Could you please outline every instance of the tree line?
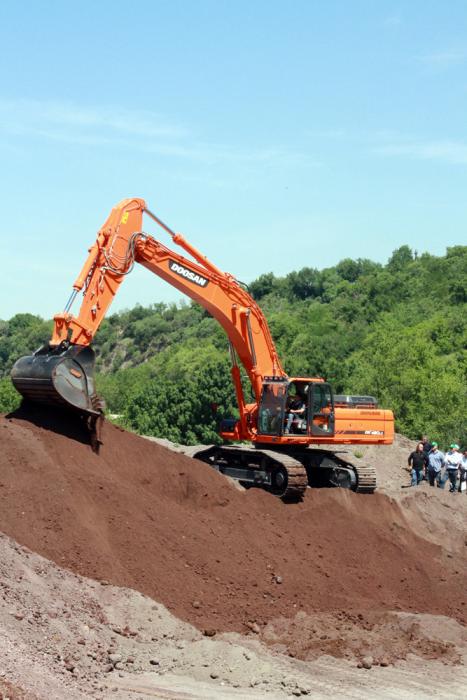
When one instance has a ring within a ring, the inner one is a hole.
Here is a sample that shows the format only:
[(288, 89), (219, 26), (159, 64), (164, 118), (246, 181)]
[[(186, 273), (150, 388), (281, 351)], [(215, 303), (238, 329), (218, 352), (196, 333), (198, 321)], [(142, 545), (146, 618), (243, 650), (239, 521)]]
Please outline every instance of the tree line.
[[(286, 372), (298, 376), (322, 376), (332, 383), (336, 393), (375, 394), (381, 405), (394, 410), (397, 430), (415, 439), (425, 432), (442, 442), (467, 440), (467, 246), (448, 247), (445, 256), (419, 255), (407, 246), (401, 246), (384, 265), (365, 259), (346, 259), (322, 271), (308, 266), (282, 277), (266, 272), (250, 284), (250, 292), (264, 310)], [(194, 303), (170, 304), (156, 303), (148, 307), (140, 306), (112, 315), (103, 321), (94, 343), (97, 356), (97, 387), (107, 401), (108, 410), (126, 427), (145, 434), (166, 437), (178, 443), (218, 442), (217, 425), (221, 418), (235, 415), (236, 408), (224, 331), (204, 309)], [(8, 321), (0, 321), (0, 412), (13, 410), (20, 401), (7, 376), (17, 357), (29, 353), (50, 338), (52, 322), (30, 314), (18, 314)]]

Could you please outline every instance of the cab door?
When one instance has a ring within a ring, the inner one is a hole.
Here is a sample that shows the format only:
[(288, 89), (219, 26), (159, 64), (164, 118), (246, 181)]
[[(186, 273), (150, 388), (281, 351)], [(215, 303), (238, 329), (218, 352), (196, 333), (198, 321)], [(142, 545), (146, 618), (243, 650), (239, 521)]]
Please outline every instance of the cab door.
[(258, 414), (258, 434), (277, 436), (282, 434), (284, 419), (285, 404), (287, 392), (287, 381), (277, 381), (275, 382), (264, 382), (263, 389)]
[(330, 384), (319, 382), (310, 385), (311, 393), (309, 404), (309, 418), (310, 434), (314, 436), (333, 437), (335, 429), (335, 421), (333, 395)]

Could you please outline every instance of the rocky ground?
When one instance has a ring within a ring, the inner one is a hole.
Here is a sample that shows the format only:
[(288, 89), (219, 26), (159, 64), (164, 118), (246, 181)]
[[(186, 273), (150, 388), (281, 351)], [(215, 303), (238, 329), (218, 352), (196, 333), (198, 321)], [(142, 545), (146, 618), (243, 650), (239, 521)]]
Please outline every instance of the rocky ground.
[(174, 700), (313, 697), (318, 698), (458, 698), (465, 697), (467, 649), (465, 622), (466, 524), (467, 497), (427, 487), (401, 488), (409, 483), (405, 460), (412, 444), (399, 436), (392, 447), (350, 449), (356, 459), (375, 463), (381, 486), (379, 496), (369, 497), (334, 490), (308, 492), (303, 504), (288, 507), (264, 493), (243, 492), (216, 473), (173, 450), (107, 426), (101, 455), (94, 455), (80, 435), (62, 423), (59, 434), (36, 416), (0, 418), (0, 528), (4, 533), (0, 538), (0, 698), (170, 698)]

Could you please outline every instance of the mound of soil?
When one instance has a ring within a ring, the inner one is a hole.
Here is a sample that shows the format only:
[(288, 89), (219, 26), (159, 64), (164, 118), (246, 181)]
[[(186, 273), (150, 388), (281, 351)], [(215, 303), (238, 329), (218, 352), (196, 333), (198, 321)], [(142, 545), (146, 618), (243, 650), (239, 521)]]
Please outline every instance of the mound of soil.
[(320, 699), (355, 697), (355, 687), (359, 698), (403, 697), (414, 700), (427, 697), (449, 700), (466, 696), (467, 630), (451, 619), (441, 616), (390, 612), (357, 614), (297, 612), (295, 618), (272, 621), (262, 631), (269, 648), (265, 648), (256, 635), (242, 636), (232, 632), (209, 637), (171, 615), (162, 605), (136, 591), (99, 583), (65, 570), (0, 533), (0, 698), (15, 700), (104, 700), (143, 700), (148, 697), (201, 700), (289, 700), (300, 695)]
[(74, 418), (61, 413), (23, 411), (0, 419), (0, 529), (20, 543), (76, 573), (136, 589), (161, 602), (178, 617), (205, 631), (257, 631), (277, 617), (293, 618), (297, 612), (351, 612), (395, 610), (444, 614), (465, 623), (464, 560), (450, 556), (438, 545), (428, 541), (417, 533), (426, 526), (416, 511), (383, 494), (367, 496), (336, 489), (309, 490), (302, 504), (288, 505), (261, 491), (240, 492), (210, 467), (106, 423), (99, 455), (91, 452), (85, 432)]

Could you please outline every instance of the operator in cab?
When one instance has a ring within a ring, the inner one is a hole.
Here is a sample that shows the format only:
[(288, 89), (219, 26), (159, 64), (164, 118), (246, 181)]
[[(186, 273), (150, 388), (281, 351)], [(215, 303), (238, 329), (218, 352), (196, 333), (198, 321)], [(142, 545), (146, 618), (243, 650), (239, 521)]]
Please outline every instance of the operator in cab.
[(293, 422), (297, 419), (305, 417), (305, 412), (306, 406), (303, 397), (298, 393), (296, 389), (291, 386), (289, 390), (289, 395), (287, 400), (286, 415), (284, 434), (290, 434)]

